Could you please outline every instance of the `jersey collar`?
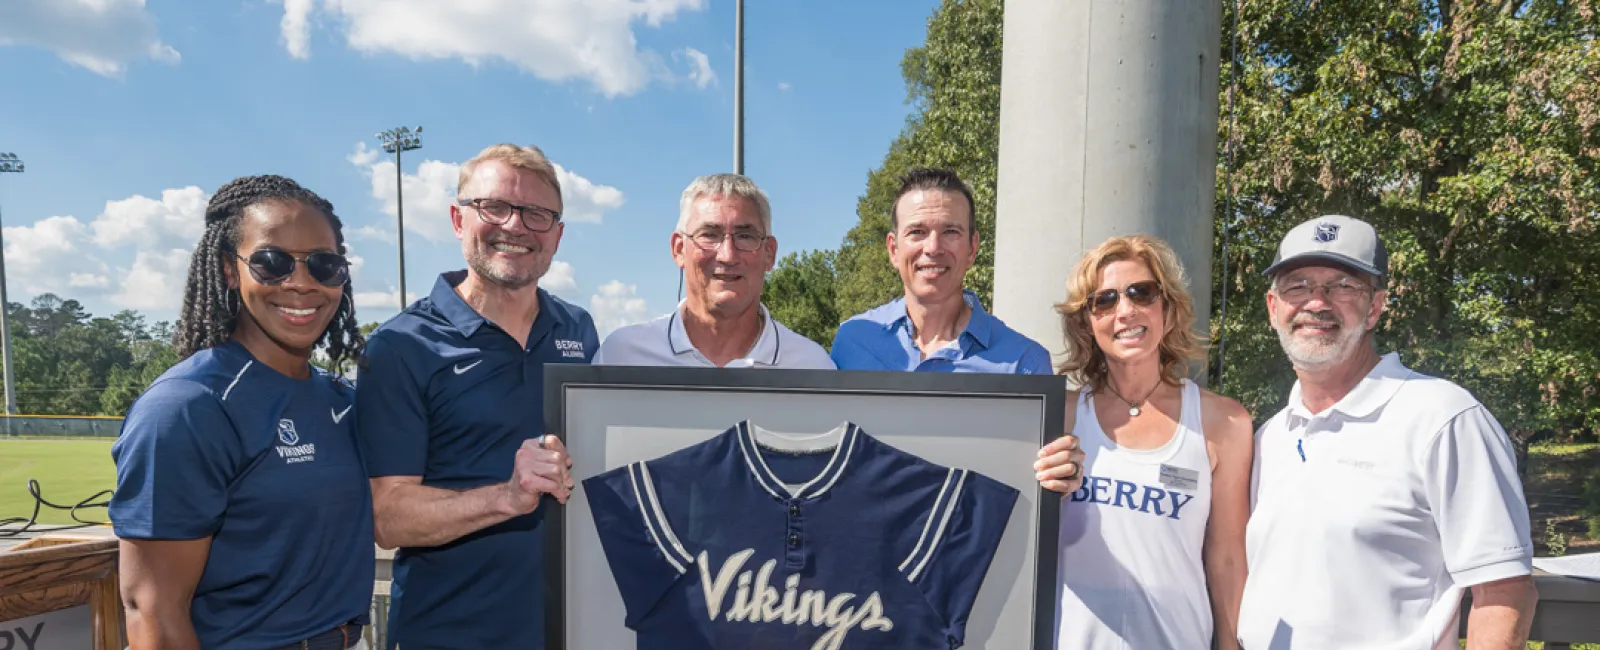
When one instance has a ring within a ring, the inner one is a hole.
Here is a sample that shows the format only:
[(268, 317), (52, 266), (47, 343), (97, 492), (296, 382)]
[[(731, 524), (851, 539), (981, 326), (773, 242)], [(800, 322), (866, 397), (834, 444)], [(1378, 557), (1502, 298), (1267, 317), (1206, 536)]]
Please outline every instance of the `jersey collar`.
[[(776, 321), (772, 317), (763, 303), (759, 303), (758, 308), (763, 325), (761, 333), (752, 348), (741, 357), (747, 359), (755, 363), (774, 366), (778, 364), (781, 347)], [(685, 309), (685, 302), (681, 302), (668, 319), (668, 341), (670, 351), (675, 355), (698, 353), (684, 327), (682, 315)]]
[[(736, 424), (736, 440), (746, 467), (759, 485), (773, 497), (780, 500), (801, 499), (813, 499), (826, 493), (843, 475), (852, 457), (859, 431), (855, 423), (847, 422), (827, 433), (807, 439), (796, 439), (762, 432), (747, 419)], [(819, 473), (804, 484), (794, 485), (784, 483), (768, 466), (760, 450), (762, 446), (791, 451), (832, 449), (833, 453), (825, 467)]]
[[(1397, 353), (1391, 352), (1381, 357), (1379, 363), (1347, 394), (1329, 409), (1350, 418), (1366, 418), (1387, 404), (1414, 373), (1403, 365)], [(1301, 396), (1301, 383), (1296, 381), (1289, 396), (1290, 414), (1303, 420), (1309, 420), (1316, 416), (1304, 406)]]

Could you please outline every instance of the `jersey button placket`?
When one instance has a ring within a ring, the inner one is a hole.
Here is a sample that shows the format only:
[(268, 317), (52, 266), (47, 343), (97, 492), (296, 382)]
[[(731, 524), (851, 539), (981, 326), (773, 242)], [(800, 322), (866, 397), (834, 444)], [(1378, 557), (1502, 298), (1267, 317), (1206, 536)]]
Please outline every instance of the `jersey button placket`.
[(803, 539), (803, 513), (799, 501), (791, 501), (788, 505), (786, 535), (785, 567), (790, 570), (798, 570), (804, 568), (805, 558)]

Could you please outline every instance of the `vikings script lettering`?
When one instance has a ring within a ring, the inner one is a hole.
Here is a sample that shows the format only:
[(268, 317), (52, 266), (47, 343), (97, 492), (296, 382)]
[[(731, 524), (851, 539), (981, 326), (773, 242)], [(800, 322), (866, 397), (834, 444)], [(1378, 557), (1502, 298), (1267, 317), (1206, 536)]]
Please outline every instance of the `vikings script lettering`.
[[(770, 582), (777, 560), (768, 560), (756, 570), (741, 570), (754, 551), (748, 549), (735, 553), (725, 560), (713, 579), (708, 554), (702, 550), (697, 559), (708, 616), (713, 621), (725, 611), (724, 620), (732, 622), (767, 623), (778, 621), (785, 625), (825, 627), (829, 630), (816, 641), (811, 650), (839, 650), (848, 632), (854, 629), (887, 631), (893, 628), (893, 622), (883, 615), (881, 598), (875, 591), (856, 604), (857, 594), (847, 592), (831, 596), (821, 590), (799, 590), (799, 575), (787, 576), (782, 593)], [(731, 607), (724, 609), (729, 589), (737, 583)]]

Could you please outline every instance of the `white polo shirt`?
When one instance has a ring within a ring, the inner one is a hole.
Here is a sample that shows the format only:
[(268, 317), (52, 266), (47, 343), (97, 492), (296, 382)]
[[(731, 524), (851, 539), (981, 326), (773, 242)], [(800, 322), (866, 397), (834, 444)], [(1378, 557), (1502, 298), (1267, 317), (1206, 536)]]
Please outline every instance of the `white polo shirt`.
[[(622, 327), (611, 332), (602, 343), (591, 363), (600, 365), (716, 367), (691, 342), (682, 322), (683, 303), (675, 311), (647, 322)], [(745, 355), (726, 364), (728, 368), (750, 367), (769, 368), (836, 369), (834, 362), (819, 344), (790, 330), (772, 318), (763, 303), (760, 308), (763, 325), (762, 332), (753, 346)]]
[(1510, 440), (1492, 414), (1467, 391), (1449, 381), (1419, 374), (1404, 367), (1396, 354), (1388, 354), (1350, 394), (1322, 414), (1311, 414), (1302, 404), (1298, 381), (1286, 406), (1257, 432), (1251, 515), (1246, 538), (1249, 573), (1240, 614), (1239, 637), (1245, 650), (1315, 649), (1457, 650), (1461, 591), (1474, 584), (1531, 573), (1532, 547), (1528, 514)]

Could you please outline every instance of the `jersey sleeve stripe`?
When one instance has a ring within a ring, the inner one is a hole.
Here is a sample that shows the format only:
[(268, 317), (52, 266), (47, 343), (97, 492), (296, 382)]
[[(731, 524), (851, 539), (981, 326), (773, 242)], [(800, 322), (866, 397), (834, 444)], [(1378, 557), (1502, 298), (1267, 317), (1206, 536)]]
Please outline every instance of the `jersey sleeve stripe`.
[(916, 568), (912, 572), (908, 578), (912, 581), (916, 581), (923, 570), (926, 566), (940, 542), (955, 508), (964, 485), (964, 481), (967, 475), (967, 470), (960, 470), (955, 487), (951, 491), (949, 498), (945, 500), (943, 516), (927, 550)]
[(226, 401), (231, 391), (240, 380), (248, 369), (253, 365), (253, 360), (250, 360), (243, 366), (230, 383), (221, 396), (221, 401)]
[[(762, 488), (776, 499), (783, 499), (774, 487), (782, 484), (777, 481), (758, 454), (752, 460), (752, 448), (755, 443), (751, 438), (748, 429), (748, 422), (740, 422), (736, 438), (748, 470)], [(759, 461), (760, 467), (756, 466)]]
[[(809, 498), (814, 498), (826, 493), (838, 480), (845, 472), (848, 467), (850, 459), (856, 445), (856, 424), (848, 424), (834, 455), (821, 473), (797, 492), (797, 496), (804, 495), (806, 491), (813, 484), (824, 477), (828, 477), (828, 481), (813, 494), (805, 495)], [(839, 451), (844, 451), (841, 459)]]
[(928, 543), (928, 536), (934, 520), (938, 515), (949, 491), (951, 481), (955, 473), (955, 469), (948, 469), (944, 482), (936, 496), (935, 501), (929, 511), (924, 523), (924, 527), (912, 551), (903, 562), (899, 565), (898, 570), (904, 572), (909, 565), (921, 554), (923, 546)]
[(635, 463), (628, 466), (629, 477), (633, 492), (643, 524), (651, 539), (657, 546), (662, 555), (680, 575), (686, 573), (686, 568), (668, 548), (663, 542), (663, 536), (657, 532), (652, 509), (645, 501), (640, 485), (639, 471), (642, 467), (642, 463)]
[(638, 465), (640, 476), (640, 481), (644, 486), (650, 505), (650, 510), (666, 541), (671, 550), (677, 552), (677, 558), (684, 564), (692, 564), (692, 557), (684, 548), (676, 536), (659, 502), (647, 465), (639, 461)]

